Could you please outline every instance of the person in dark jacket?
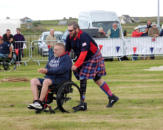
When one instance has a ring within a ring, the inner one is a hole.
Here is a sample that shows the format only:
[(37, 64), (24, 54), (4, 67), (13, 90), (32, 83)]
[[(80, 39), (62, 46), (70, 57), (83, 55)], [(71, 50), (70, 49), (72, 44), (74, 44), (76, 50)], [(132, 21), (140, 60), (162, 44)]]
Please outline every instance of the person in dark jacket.
[(79, 105), (73, 108), (76, 111), (80, 110), (84, 111), (87, 110), (87, 105), (85, 101), (86, 88), (88, 79), (93, 79), (96, 84), (105, 92), (108, 97), (109, 101), (107, 107), (111, 107), (113, 106), (115, 102), (117, 102), (119, 98), (113, 94), (112, 93), (110, 88), (106, 82), (102, 79), (102, 76), (106, 75), (104, 60), (98, 47), (96, 42), (86, 33), (81, 30), (76, 22), (73, 22), (68, 25), (68, 27), (69, 35), (67, 36), (66, 43), (66, 52), (69, 53), (73, 48), (74, 53), (77, 58), (76, 62), (73, 64), (72, 69), (74, 72), (74, 74), (78, 80), (80, 80), (81, 99), (81, 101)]
[(0, 59), (3, 58), (12, 58), (12, 49), (11, 45), (7, 42), (4, 42), (2, 37), (0, 35)]
[(144, 32), (141, 36), (141, 37), (145, 37), (148, 36), (148, 28), (146, 28)]
[(162, 30), (160, 32), (160, 36), (163, 36), (163, 23), (162, 25)]
[(160, 33), (160, 36), (163, 36), (163, 28)]
[(152, 26), (152, 24), (150, 20), (147, 21), (147, 27), (149, 31), (149, 28), (153, 27)]
[[(56, 43), (54, 46), (54, 55), (48, 62), (45, 68), (42, 68), (38, 70), (39, 73), (44, 74), (45, 74), (45, 78), (44, 79), (40, 78), (35, 78), (31, 80), (31, 88), (33, 93), (33, 97), (34, 99), (33, 103), (28, 105), (29, 110), (30, 109), (34, 109), (41, 110), (43, 109), (43, 105), (42, 102), (43, 102), (46, 95), (48, 91), (48, 87), (51, 85), (56, 86), (56, 84), (58, 84), (66, 80), (68, 80), (70, 79), (70, 75), (72, 63), (71, 58), (65, 53), (65, 49), (64, 45), (60, 43)], [(40, 97), (38, 97), (38, 86), (42, 86)]]
[(14, 49), (17, 49), (18, 51), (18, 53), (16, 59), (17, 63), (20, 63), (21, 61), (21, 59), (23, 51), (23, 47), (25, 39), (23, 35), (21, 33), (19, 28), (16, 29), (17, 34), (14, 35), (14, 44), (13, 42)]
[(7, 29), (6, 32), (7, 33), (3, 35), (3, 41), (5, 42), (9, 42), (12, 37), (13, 39), (13, 35), (11, 33), (10, 29)]

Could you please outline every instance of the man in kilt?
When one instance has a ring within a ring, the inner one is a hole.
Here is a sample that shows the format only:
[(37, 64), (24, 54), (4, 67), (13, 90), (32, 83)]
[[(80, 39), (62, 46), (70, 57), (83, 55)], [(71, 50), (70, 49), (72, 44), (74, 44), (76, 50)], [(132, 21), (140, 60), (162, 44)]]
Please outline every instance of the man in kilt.
[(93, 79), (96, 84), (107, 94), (109, 101), (107, 107), (111, 107), (117, 102), (119, 98), (113, 94), (112, 93), (108, 85), (101, 77), (105, 75), (106, 75), (105, 67), (104, 63), (104, 59), (103, 59), (100, 51), (95, 41), (86, 33), (81, 30), (80, 31), (79, 25), (75, 22), (73, 22), (68, 25), (68, 27), (69, 35), (67, 36), (66, 43), (66, 50), (69, 54), (72, 48), (76, 57), (77, 55), (77, 59), (75, 63), (72, 67), (74, 74), (79, 81), (80, 79), (80, 87), (82, 96), (81, 99), (81, 103), (77, 106), (73, 108), (75, 111), (80, 110), (86, 110), (87, 108), (87, 104), (84, 102), (85, 98), (87, 82), (88, 79)]

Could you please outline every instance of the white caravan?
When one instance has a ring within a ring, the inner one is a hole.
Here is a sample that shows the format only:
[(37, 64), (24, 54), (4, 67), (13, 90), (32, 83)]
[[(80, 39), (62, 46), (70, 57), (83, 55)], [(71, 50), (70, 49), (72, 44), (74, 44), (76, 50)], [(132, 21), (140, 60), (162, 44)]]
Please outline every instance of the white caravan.
[(78, 19), (78, 23), (81, 29), (89, 29), (98, 28), (102, 27), (103, 28), (105, 33), (107, 33), (112, 26), (112, 24), (116, 22), (121, 31), (121, 37), (123, 37), (122, 29), (119, 18), (118, 17), (116, 13), (115, 12), (105, 11), (91, 11), (87, 12), (81, 12), (79, 15)]

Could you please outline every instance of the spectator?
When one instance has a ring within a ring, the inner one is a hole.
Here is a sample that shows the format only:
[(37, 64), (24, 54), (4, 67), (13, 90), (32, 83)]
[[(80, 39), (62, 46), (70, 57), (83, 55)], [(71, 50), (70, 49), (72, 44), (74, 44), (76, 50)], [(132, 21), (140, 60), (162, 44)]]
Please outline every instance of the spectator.
[[(112, 26), (112, 27), (108, 32), (108, 36), (110, 36), (110, 38), (119, 38), (120, 36), (120, 29), (118, 27), (117, 23), (113, 23)], [(113, 61), (113, 57), (110, 57), (109, 60), (112, 61)]]
[(12, 49), (11, 45), (6, 42), (4, 42), (2, 37), (0, 35), (0, 58), (12, 58)]
[[(14, 44), (13, 42), (14, 49), (18, 49), (18, 54), (16, 58), (17, 63), (18, 65), (21, 61), (21, 59), (23, 52), (23, 47), (25, 39), (23, 35), (21, 34), (20, 29), (21, 28), (17, 28), (16, 30), (17, 34), (14, 35)], [(20, 42), (21, 41), (23, 42)]]
[[(152, 39), (152, 41), (155, 41), (155, 38), (159, 36), (159, 31), (156, 25), (156, 23), (152, 23), (152, 27), (150, 28), (148, 32), (148, 36), (154, 37)], [(154, 54), (151, 54), (150, 57), (150, 59), (155, 59)]]
[(163, 23), (162, 25), (162, 29), (160, 33), (160, 36), (163, 36)]
[(48, 59), (50, 60), (50, 59), (53, 55), (54, 54), (53, 49), (53, 47), (56, 42), (56, 37), (54, 35), (54, 29), (51, 29), (50, 32), (51, 33), (47, 36), (46, 41), (48, 42), (46, 42), (48, 46), (49, 50), (49, 55)]
[(142, 37), (148, 36), (148, 28), (146, 28), (145, 31), (141, 36)]
[[(146, 28), (145, 31), (141, 36), (142, 37), (147, 37), (148, 35), (148, 28)], [(141, 57), (142, 61), (144, 59), (148, 59), (148, 55), (142, 55)]]
[(124, 30), (123, 33), (124, 36), (127, 37), (127, 30)]
[(133, 32), (132, 33), (132, 37), (140, 37), (143, 33), (144, 32), (139, 32), (139, 28), (137, 27), (135, 27)]
[[(132, 33), (132, 37), (140, 37), (143, 33), (144, 32), (139, 32), (139, 28), (137, 27), (135, 27), (133, 32)], [(138, 54), (133, 54), (132, 58), (134, 61), (138, 59)]]
[(120, 36), (120, 30), (117, 25), (117, 23), (113, 23), (112, 27), (109, 33), (107, 34), (110, 34), (110, 38), (119, 38)]
[(10, 29), (7, 29), (6, 32), (7, 33), (3, 35), (3, 41), (5, 42), (9, 42), (10, 38), (13, 38), (13, 34), (12, 36)]
[(152, 27), (152, 24), (150, 20), (148, 20), (147, 23), (147, 27), (148, 29)]
[(154, 38), (158, 37), (159, 35), (159, 31), (156, 25), (156, 23), (152, 23), (152, 27), (150, 28), (148, 32), (148, 36), (150, 36)]
[(97, 35), (98, 38), (107, 38), (107, 37), (102, 27), (100, 27)]

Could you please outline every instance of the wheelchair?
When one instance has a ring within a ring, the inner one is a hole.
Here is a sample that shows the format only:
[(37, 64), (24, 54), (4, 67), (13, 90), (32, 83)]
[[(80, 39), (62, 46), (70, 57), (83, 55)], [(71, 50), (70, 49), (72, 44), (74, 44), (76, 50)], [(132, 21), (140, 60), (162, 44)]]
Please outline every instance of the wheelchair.
[(16, 70), (16, 53), (14, 52), (12, 52), (12, 58), (6, 57), (0, 58), (0, 65), (2, 65), (4, 70), (7, 71), (5, 70), (9, 70), (11, 65), (15, 65), (13, 66), (13, 70)]
[[(72, 71), (70, 75), (70, 80), (66, 81), (64, 81), (61, 83), (54, 86), (49, 86), (48, 92), (43, 102), (43, 110), (37, 110), (34, 112), (39, 113), (40, 113), (44, 111), (45, 112), (55, 113), (56, 110), (60, 110), (62, 112), (70, 113), (76, 111), (73, 108), (78, 105), (81, 101), (81, 92), (79, 86), (72, 81), (71, 82)], [(50, 106), (51, 104), (55, 99), (57, 105), (54, 109)], [(38, 86), (39, 93), (39, 97), (40, 95), (42, 86)]]

